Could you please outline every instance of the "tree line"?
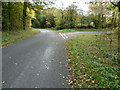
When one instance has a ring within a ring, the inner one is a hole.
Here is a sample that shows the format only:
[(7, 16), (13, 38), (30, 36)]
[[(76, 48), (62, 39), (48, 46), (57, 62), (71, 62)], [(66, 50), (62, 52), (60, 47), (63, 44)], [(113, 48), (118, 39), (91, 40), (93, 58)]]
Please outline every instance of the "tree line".
[[(29, 27), (28, 24), (29, 26), (28, 22), (29, 22), (28, 18), (28, 14), (26, 17), (26, 13), (30, 13), (29, 9), (30, 10), (31, 9), (26, 8), (26, 6), (27, 2), (24, 3), (26, 4), (19, 2), (2, 2), (2, 29), (3, 31), (7, 30), (11, 31), (12, 30), (25, 29), (25, 27)], [(26, 24), (28, 26), (25, 26), (25, 22)], [(25, 20), (26, 18), (26, 22)]]
[[(84, 14), (84, 11), (78, 8), (75, 2), (74, 1), (71, 5), (64, 9), (62, 7), (58, 9), (59, 8), (52, 7), (52, 8), (47, 7), (47, 6), (51, 4), (53, 4), (53, 2), (44, 0), (44, 3), (42, 0), (38, 1), (40, 2), (33, 0), (32, 4), (31, 2), (2, 2), (2, 30), (5, 31), (10, 30), (8, 31), (15, 30), (25, 30), (31, 27), (31, 26), (37, 28), (51, 28), (53, 27), (57, 29), (74, 28), (109, 28), (109, 27), (113, 28), (117, 28), (119, 25), (118, 26), (119, 20), (118, 14), (119, 12), (119, 1), (118, 3), (108, 2), (105, 3), (101, 1), (101, 3), (94, 2), (90, 2), (89, 5), (89, 10), (88, 14)], [(45, 6), (48, 8), (44, 8)]]
[(57, 29), (72, 28), (109, 28), (109, 27), (113, 28), (117, 28), (119, 25), (118, 26), (119, 20), (118, 14), (119, 12), (117, 7), (110, 2), (102, 2), (98, 3), (96, 2), (90, 2), (89, 9), (90, 9), (88, 13), (88, 14), (85, 15), (83, 11), (84, 10), (78, 9), (79, 8), (75, 5), (74, 1), (72, 4), (65, 9), (59, 8), (60, 9), (56, 8), (50, 8), (42, 10), (42, 12), (38, 14), (38, 18), (34, 20), (33, 21), (33, 27), (49, 28), (54, 27)]
[(45, 1), (40, 0), (38, 1), (34, 0), (31, 2), (30, 2), (26, 0), (23, 2), (2, 2), (2, 30), (4, 31), (19, 30), (25, 30), (32, 27), (31, 26), (32, 22), (31, 24), (32, 19), (35, 19), (37, 16), (37, 14), (39, 11), (41, 9), (46, 5), (50, 3), (50, 1), (47, 1), (43, 0)]

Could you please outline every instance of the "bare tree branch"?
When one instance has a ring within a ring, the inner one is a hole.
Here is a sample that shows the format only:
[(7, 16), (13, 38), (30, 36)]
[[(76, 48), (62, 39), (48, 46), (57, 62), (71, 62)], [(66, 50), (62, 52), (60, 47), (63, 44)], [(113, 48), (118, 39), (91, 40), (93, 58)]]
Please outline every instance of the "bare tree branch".
[(116, 4), (112, 2), (111, 2), (113, 5), (118, 7), (118, 4)]

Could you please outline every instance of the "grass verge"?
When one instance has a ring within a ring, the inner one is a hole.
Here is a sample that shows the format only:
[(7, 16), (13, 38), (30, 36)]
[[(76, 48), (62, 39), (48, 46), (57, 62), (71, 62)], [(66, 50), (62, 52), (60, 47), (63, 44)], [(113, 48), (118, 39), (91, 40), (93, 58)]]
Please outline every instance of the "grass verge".
[(61, 30), (56, 31), (62, 33), (69, 32), (75, 32), (79, 30), (73, 29), (63, 29)]
[(117, 35), (115, 34), (87, 34), (85, 35), (80, 35), (67, 40), (66, 45), (67, 45), (68, 59), (68, 63), (69, 69), (71, 73), (71, 78), (69, 81), (69, 83), (72, 87), (77, 88), (119, 88), (120, 86), (119, 76), (120, 74), (119, 69), (120, 71), (120, 67), (118, 63), (118, 42)]
[(0, 31), (0, 47), (2, 47), (2, 31)]
[(64, 33), (68, 32), (72, 32), (85, 31), (111, 31), (113, 29), (63, 29), (61, 30), (57, 30), (57, 32)]
[(8, 45), (16, 42), (27, 38), (39, 33), (39, 32), (41, 32), (36, 29), (30, 28), (32, 29), (25, 30), (21, 30), (17, 31), (19, 30), (15, 31), (3, 31), (2, 34), (2, 47), (5, 46), (7, 46)]

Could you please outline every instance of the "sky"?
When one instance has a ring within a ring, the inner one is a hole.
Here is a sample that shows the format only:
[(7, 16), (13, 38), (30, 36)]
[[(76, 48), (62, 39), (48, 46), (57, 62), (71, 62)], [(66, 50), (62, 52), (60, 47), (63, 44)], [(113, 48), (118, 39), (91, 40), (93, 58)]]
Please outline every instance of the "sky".
[[(86, 4), (86, 2), (89, 2), (93, 0), (53, 0), (55, 2), (53, 3), (56, 3), (49, 7), (55, 7), (59, 9), (62, 9), (62, 3), (63, 5), (63, 9), (65, 9), (66, 8), (74, 2), (78, 2), (75, 4), (78, 8), (78, 9), (82, 9), (83, 10), (83, 14), (87, 14), (87, 13), (89, 10), (89, 4)], [(32, 0), (28, 0), (31, 2), (32, 2)], [(50, 0), (51, 2), (52, 0)], [(43, 0), (43, 1), (44, 1), (45, 0)], [(49, 1), (49, 0), (48, 0), (48, 1)]]
[(62, 8), (62, 4), (63, 2), (63, 7), (64, 9), (69, 6), (72, 2), (77, 2), (77, 4), (76, 4), (78, 7), (78, 9), (81, 9), (85, 11), (86, 13), (89, 9), (89, 4), (85, 4), (85, 2), (90, 2), (92, 0), (56, 0), (54, 3), (56, 4), (54, 6), (58, 8)]

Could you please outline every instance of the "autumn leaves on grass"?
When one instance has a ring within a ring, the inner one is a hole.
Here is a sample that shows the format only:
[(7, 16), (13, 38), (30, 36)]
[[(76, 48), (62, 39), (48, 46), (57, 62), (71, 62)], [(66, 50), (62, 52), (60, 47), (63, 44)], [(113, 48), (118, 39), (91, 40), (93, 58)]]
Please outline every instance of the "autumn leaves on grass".
[[(118, 58), (118, 54), (117, 52), (118, 48), (117, 35), (113, 34), (112, 33), (110, 37), (113, 39), (111, 40), (113, 40), (111, 45), (109, 45), (109, 39), (105, 39), (104, 35), (103, 34), (88, 34), (84, 35), (80, 35), (72, 38), (73, 39), (68, 39), (66, 43), (67, 46), (68, 58), (69, 69), (72, 74), (70, 80), (72, 81), (71, 86), (74, 87), (79, 88), (77, 87), (86, 88), (116, 88), (120, 87), (119, 85), (120, 81), (119, 82), (118, 75), (119, 67), (117, 63)], [(97, 37), (95, 36), (97, 35)]]

